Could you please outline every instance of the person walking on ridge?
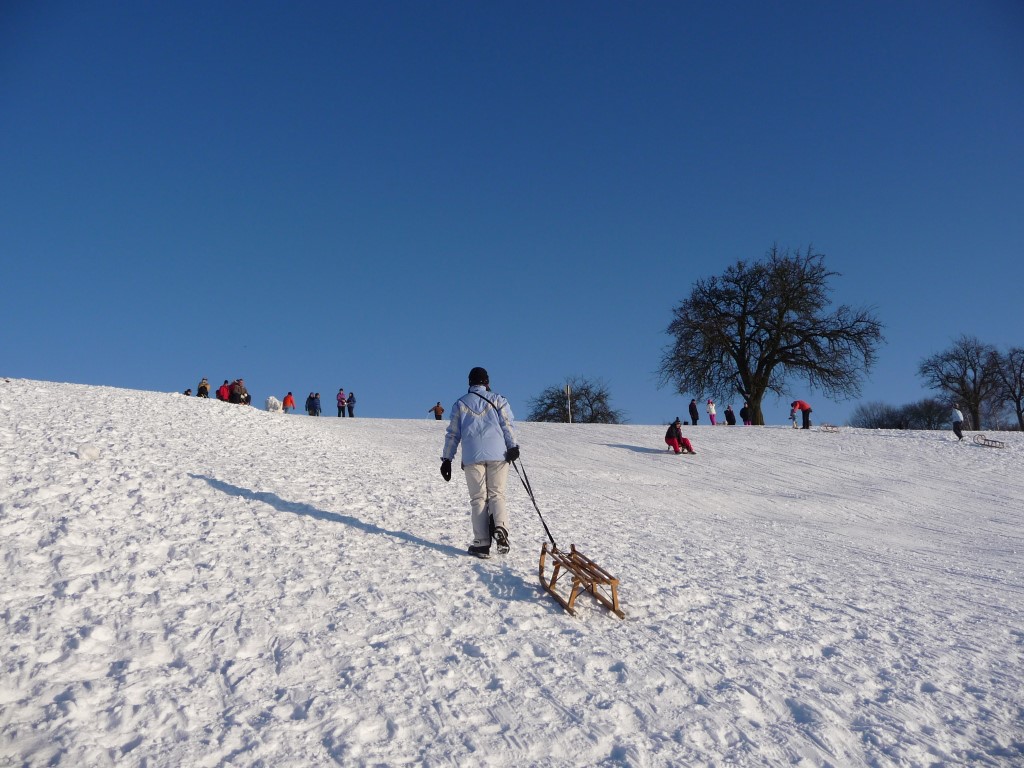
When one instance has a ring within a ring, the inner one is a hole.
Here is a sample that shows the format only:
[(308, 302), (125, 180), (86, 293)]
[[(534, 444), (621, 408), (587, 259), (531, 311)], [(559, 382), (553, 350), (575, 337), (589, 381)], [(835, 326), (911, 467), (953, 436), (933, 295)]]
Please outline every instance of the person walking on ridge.
[(959, 441), (963, 441), (963, 428), (964, 418), (962, 413), (959, 409), (958, 403), (954, 403), (952, 411), (952, 426), (954, 433)]

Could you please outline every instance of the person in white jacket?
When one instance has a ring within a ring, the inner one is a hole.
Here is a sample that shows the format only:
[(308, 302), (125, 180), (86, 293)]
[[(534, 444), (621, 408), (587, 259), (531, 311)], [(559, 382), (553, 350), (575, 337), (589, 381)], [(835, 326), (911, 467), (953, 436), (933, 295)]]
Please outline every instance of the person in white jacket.
[(509, 464), (520, 457), (513, 427), (513, 415), (506, 399), (490, 390), (488, 372), (480, 367), (474, 367), (469, 374), (469, 391), (455, 402), (452, 408), (441, 459), (441, 476), (448, 482), (451, 477), (451, 463), (461, 442), (462, 464), (469, 492), (473, 540), (468, 552), (483, 559), (490, 556), (490, 544), (493, 535), (499, 553), (504, 554), (509, 550), (507, 510), (505, 500), (505, 488)]
[(710, 398), (707, 402), (707, 406), (706, 409), (712, 426), (716, 426), (716, 409), (714, 401)]
[(952, 428), (959, 441), (962, 441), (963, 437), (962, 429), (964, 420), (962, 413), (959, 409), (958, 403), (955, 403), (953, 407), (951, 416), (952, 418)]

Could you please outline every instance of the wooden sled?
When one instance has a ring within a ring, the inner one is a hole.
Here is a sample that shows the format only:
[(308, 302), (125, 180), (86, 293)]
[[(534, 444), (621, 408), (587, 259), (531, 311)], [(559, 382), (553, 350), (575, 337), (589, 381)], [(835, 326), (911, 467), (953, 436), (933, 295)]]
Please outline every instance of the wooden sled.
[(819, 426), (820, 431), (830, 433), (837, 433), (841, 430), (838, 426), (830, 424), (824, 423)]
[[(575, 602), (581, 591), (587, 591), (603, 606), (621, 618), (625, 618), (624, 612), (620, 609), (617, 592), (618, 580), (571, 545), (570, 552), (562, 552), (555, 545), (549, 550), (546, 542), (542, 548), (539, 565), (539, 576), (543, 588), (555, 598), (571, 615), (575, 616)], [(568, 600), (561, 596), (555, 589), (559, 577), (571, 573), (573, 585)], [(553, 567), (550, 580), (545, 579), (545, 564), (547, 556), (551, 557)]]
[(978, 434), (973, 436), (973, 443), (987, 447), (1000, 448), (1005, 448), (1005, 443), (1001, 441), (986, 438), (984, 435)]

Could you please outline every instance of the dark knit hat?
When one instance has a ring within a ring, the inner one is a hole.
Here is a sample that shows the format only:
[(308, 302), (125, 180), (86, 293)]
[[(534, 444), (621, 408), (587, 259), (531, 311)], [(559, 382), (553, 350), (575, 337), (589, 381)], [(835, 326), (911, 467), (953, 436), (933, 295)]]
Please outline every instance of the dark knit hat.
[(469, 376), (468, 378), (470, 386), (478, 385), (489, 386), (489, 377), (487, 371), (481, 367), (475, 367), (469, 372)]

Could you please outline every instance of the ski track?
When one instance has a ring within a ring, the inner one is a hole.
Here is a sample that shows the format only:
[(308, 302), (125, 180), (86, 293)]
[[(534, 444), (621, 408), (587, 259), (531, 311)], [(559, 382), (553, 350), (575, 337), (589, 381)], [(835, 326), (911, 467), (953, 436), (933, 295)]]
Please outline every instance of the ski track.
[(437, 474), (444, 422), (292, 417), (174, 395), (13, 379), (0, 384), (0, 546), (5, 574), (0, 629), (0, 763), (25, 766), (592, 765), (1007, 765), (1024, 763), (1022, 529), (1024, 436), (1003, 432), (1004, 450), (954, 443), (949, 434), (843, 430), (838, 434), (780, 428), (688, 427), (698, 456), (675, 456), (661, 449), (664, 427), (518, 424), (523, 458), (543, 514), (561, 547), (574, 543), (617, 576), (626, 620), (620, 622), (583, 595), (573, 619), (537, 587), (537, 562), (544, 531), (514, 472), (509, 478), (512, 552), (484, 563), (467, 557), (468, 503), (460, 474), (446, 485)]

